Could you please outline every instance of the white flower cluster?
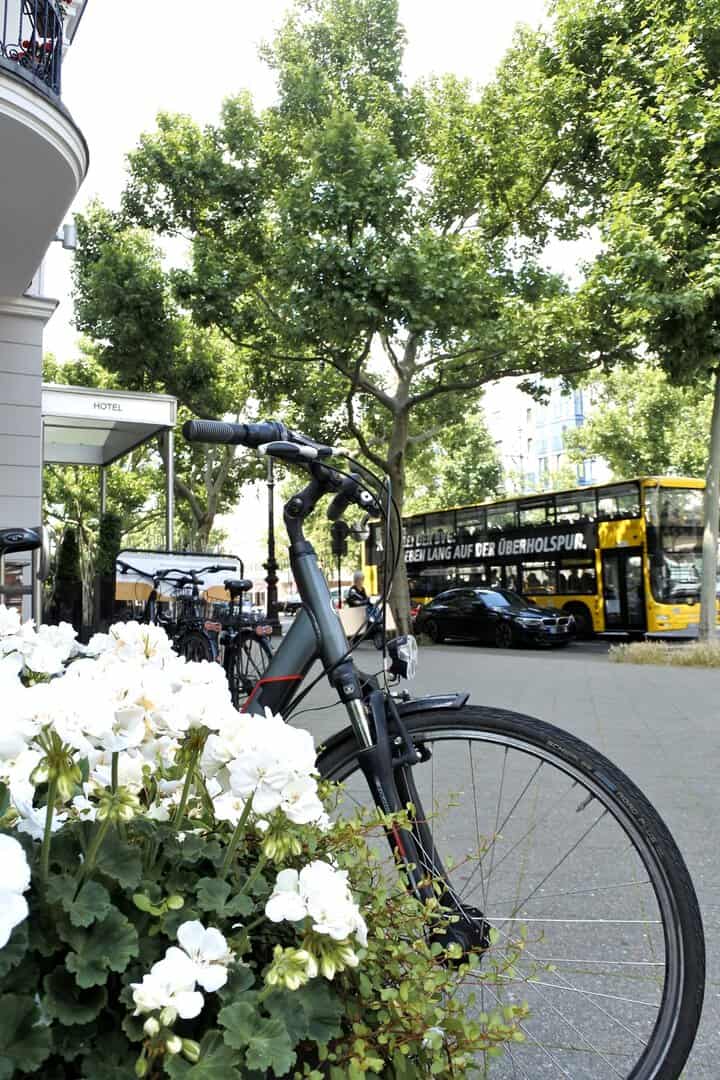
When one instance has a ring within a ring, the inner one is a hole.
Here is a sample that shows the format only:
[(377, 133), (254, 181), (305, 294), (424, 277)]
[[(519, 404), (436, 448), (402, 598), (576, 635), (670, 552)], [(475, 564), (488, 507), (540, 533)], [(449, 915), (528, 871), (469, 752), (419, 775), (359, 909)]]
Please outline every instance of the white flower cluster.
[(20, 843), (12, 837), (0, 834), (0, 865), (2, 865), (2, 884), (0, 884), (0, 949), (6, 945), (14, 928), (25, 920), (28, 914), (28, 906), (24, 894), (30, 886), (31, 876), (25, 853)]
[(266, 915), (273, 922), (289, 921), (298, 922), (308, 917), (312, 920), (312, 928), (316, 933), (325, 934), (337, 941), (343, 941), (354, 935), (361, 946), (367, 945), (367, 927), (349, 888), (347, 872), (339, 870), (324, 862), (317, 860), (310, 863), (299, 872), (292, 869), (283, 870), (278, 874), (273, 892), (266, 904)]
[[(16, 612), (0, 606), (0, 662), (8, 707), (0, 738), (0, 779), (7, 784), (23, 830), (40, 840), (45, 816), (32, 805), (34, 789), (31, 777), (42, 756), (34, 741), (42, 729), (50, 724), (65, 744), (90, 763), (90, 774), (83, 794), (72, 801), (68, 814), (90, 820), (94, 818), (93, 792), (110, 784), (112, 754), (119, 754), (119, 783), (138, 793), (147, 775), (172, 766), (183, 739), (194, 728), (203, 726), (212, 732), (202, 762), (218, 818), (236, 825), (248, 799), (253, 797), (253, 812), (260, 817), (280, 808), (293, 823), (327, 825), (315, 778), (315, 747), (310, 733), (287, 726), (282, 719), (269, 713), (263, 718), (238, 714), (232, 704), (223, 668), (214, 662), (188, 663), (174, 652), (163, 629), (133, 622), (114, 624), (108, 634), (96, 634), (84, 650), (76, 644), (72, 627), (42, 627), (36, 632), (30, 624), (21, 624)], [(151, 817), (167, 821), (179, 799), (182, 782), (159, 781), (159, 800), (149, 811)], [(41, 648), (54, 652), (43, 673), (65, 672), (62, 677), (25, 686), (18, 676), (39, 673), (29, 663)], [(54, 829), (60, 828), (66, 818), (62, 813), (54, 818)]]
[(180, 926), (177, 933), (179, 945), (168, 948), (163, 959), (155, 964), (141, 982), (131, 984), (136, 1015), (163, 1012), (163, 1023), (171, 1026), (177, 1017), (191, 1019), (198, 1016), (204, 1005), (204, 995), (197, 989), (198, 985), (207, 992), (215, 992), (227, 983), (228, 969), (234, 958), (222, 933), (215, 928), (206, 928), (198, 921), (187, 921)]
[(254, 813), (264, 816), (280, 808), (291, 822), (297, 824), (315, 823), (325, 827), (327, 822), (314, 775), (316, 754), (313, 739), (309, 732), (288, 726), (281, 717), (267, 711), (262, 720), (250, 715), (233, 713), (232, 717), (223, 717), (216, 734), (209, 735), (202, 758), (202, 767), (205, 775), (216, 780), (222, 793), (215, 802), (221, 804), (221, 811), (230, 811), (230, 817), (236, 815), (244, 802), (252, 796)]

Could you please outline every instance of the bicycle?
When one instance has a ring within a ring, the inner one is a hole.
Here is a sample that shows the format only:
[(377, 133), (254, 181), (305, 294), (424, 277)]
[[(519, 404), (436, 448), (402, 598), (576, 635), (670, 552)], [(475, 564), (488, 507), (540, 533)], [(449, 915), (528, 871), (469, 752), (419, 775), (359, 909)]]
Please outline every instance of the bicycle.
[(242, 598), (252, 587), (252, 580), (240, 578), (225, 580), (224, 587), (230, 598), (228, 610), (220, 612), (216, 626), (219, 631), (219, 644), (221, 660), (225, 670), (233, 704), (237, 709), (252, 692), (257, 682), (266, 671), (273, 656), (270, 640), (272, 627), (264, 618), (242, 612)]
[[(334, 521), (351, 505), (385, 519), (385, 583), (391, 582), (400, 554), (400, 521), (387, 483), (354, 461), (359, 478), (328, 463), (341, 454), (275, 422), (240, 424), (192, 420), (183, 427), (187, 441), (243, 445), (301, 467), (310, 474), (308, 484), (286, 502), (284, 517), (289, 537), (291, 568), (303, 603), (293, 623), (243, 708), (261, 717), (266, 707), (290, 720), (313, 686), (325, 675), (348, 713), (349, 726), (329, 739), (319, 753), (318, 768), (323, 778), (344, 783), (347, 797), (391, 815), (407, 810), (408, 818), (388, 829), (388, 841), (408, 886), (423, 901), (436, 897), (457, 918), (448, 935), (462, 956), (480, 957), (479, 971), (470, 974), (466, 1005), (480, 1014), (527, 999), (530, 1012), (520, 1025), (525, 1042), (504, 1043), (499, 1059), (480, 1056), (474, 1064), (479, 1075), (530, 1078), (677, 1080), (692, 1047), (702, 1007), (705, 965), (703, 928), (694, 889), (681, 855), (665, 824), (647, 799), (613, 763), (570, 734), (532, 717), (468, 703), (469, 694), (457, 691), (418, 698), (392, 690), (386, 676), (364, 675), (352, 661), (357, 636), (347, 640), (303, 524), (326, 494), (332, 497), (327, 515)], [(393, 679), (413, 674), (413, 639), (400, 637), (383, 645), (383, 664)], [(302, 686), (316, 660), (322, 672)]]

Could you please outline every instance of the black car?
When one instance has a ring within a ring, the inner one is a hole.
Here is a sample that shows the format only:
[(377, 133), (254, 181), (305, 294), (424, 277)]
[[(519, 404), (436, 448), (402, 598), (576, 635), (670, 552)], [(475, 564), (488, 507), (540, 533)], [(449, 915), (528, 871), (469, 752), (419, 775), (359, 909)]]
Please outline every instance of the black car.
[(540, 607), (509, 590), (497, 588), (456, 588), (444, 592), (422, 607), (415, 620), (415, 632), (425, 634), (435, 643), (447, 638), (462, 638), (490, 642), (500, 647), (508, 648), (516, 644), (530, 644), (565, 645), (573, 638), (575, 629), (573, 616), (553, 607)]

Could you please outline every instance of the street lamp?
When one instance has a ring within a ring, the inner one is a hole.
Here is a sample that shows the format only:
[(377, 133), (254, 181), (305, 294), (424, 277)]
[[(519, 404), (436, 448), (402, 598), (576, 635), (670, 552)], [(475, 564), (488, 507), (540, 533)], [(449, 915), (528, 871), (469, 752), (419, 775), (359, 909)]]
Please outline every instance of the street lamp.
[(278, 594), (277, 590), (278, 580), (278, 565), (275, 554), (274, 486), (275, 488), (274, 465), (272, 457), (268, 456), (267, 461), (268, 517), (268, 539), (267, 560), (264, 565), (267, 572), (266, 581), (267, 586), (266, 595), (266, 617), (272, 627), (273, 634), (282, 634), (278, 613)]

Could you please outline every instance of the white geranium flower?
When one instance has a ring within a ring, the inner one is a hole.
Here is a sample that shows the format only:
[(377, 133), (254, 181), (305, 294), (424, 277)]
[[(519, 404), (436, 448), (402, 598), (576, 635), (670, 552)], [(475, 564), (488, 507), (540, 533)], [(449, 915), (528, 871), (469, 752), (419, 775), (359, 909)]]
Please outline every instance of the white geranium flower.
[(306, 824), (320, 820), (325, 816), (325, 811), (317, 793), (317, 785), (315, 779), (306, 776), (293, 779), (283, 787), (281, 794), (281, 808), (290, 821), (296, 824)]
[(77, 634), (73, 626), (66, 622), (61, 622), (56, 626), (42, 625), (36, 630), (39, 641), (51, 647), (61, 653), (65, 661), (74, 655), (78, 650), (76, 638)]
[(318, 933), (325, 934), (341, 942), (354, 933), (360, 945), (367, 945), (367, 927), (349, 889), (347, 872), (338, 870), (326, 863), (316, 860), (304, 867), (299, 874), (294, 870), (283, 870), (278, 875), (273, 892), (266, 905), (265, 913), (272, 922), (289, 921), (296, 922), (309, 915), (313, 922), (313, 929)]
[(177, 938), (181, 948), (172, 947), (167, 950), (166, 958), (176, 960), (182, 955), (192, 962), (195, 980), (208, 992), (218, 991), (227, 981), (227, 969), (233, 958), (223, 934), (215, 928), (206, 928), (197, 920), (184, 922), (178, 929)]
[[(28, 835), (34, 840), (39, 841), (43, 839), (47, 813), (46, 806), (37, 808), (33, 807), (32, 803), (19, 799), (14, 802), (14, 806), (20, 816), (16, 827), (18, 832)], [(53, 833), (60, 829), (67, 819), (67, 814), (56, 812), (53, 816), (51, 829)]]
[(23, 893), (30, 887), (31, 875), (25, 852), (18, 841), (6, 835), (0, 835), (0, 864), (2, 868), (2, 882), (0, 886), (0, 949), (5, 948), (14, 928), (28, 917), (28, 905)]
[(246, 805), (246, 801), (228, 792), (218, 795), (213, 801), (214, 814), (217, 821), (226, 821), (235, 827), (239, 822)]
[(246, 799), (253, 795), (253, 807), (258, 814), (268, 814), (280, 805), (282, 788), (293, 778), (283, 757), (282, 747), (276, 747), (250, 750), (234, 761), (230, 763), (229, 770), (231, 790), (235, 796)]
[(113, 641), (108, 633), (98, 633), (93, 634), (83, 651), (88, 655), (92, 657), (96, 657), (107, 651), (111, 648)]
[(61, 673), (64, 669), (65, 656), (63, 650), (52, 645), (38, 638), (36, 643), (24, 653), (25, 665), (33, 673), (53, 676)]
[(197, 1017), (202, 1010), (204, 1003), (203, 995), (195, 989), (195, 967), (185, 953), (176, 949), (177, 956), (170, 958), (167, 954), (164, 959), (153, 965), (150, 972), (144, 976), (142, 982), (131, 984), (135, 1006), (135, 1015), (150, 1013), (164, 1009), (171, 1009), (183, 1019), (191, 1019)]
[(265, 913), (270, 920), (277, 923), (282, 921), (299, 922), (307, 916), (307, 909), (304, 899), (300, 896), (299, 873), (293, 869), (285, 869), (278, 873), (273, 892), (266, 904)]
[(21, 619), (20, 614), (16, 608), (7, 607), (4, 603), (0, 603), (0, 637), (8, 637), (16, 635), (20, 632), (21, 624)]

